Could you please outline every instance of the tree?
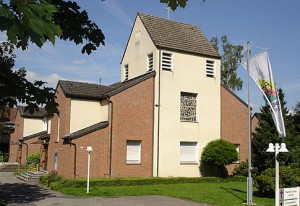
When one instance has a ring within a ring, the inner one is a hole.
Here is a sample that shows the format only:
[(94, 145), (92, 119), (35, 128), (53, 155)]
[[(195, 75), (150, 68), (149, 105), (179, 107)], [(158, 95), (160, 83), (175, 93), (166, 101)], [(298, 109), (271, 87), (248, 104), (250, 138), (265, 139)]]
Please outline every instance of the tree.
[[(238, 160), (238, 153), (236, 150), (235, 146), (231, 143), (227, 141), (222, 139), (218, 139), (210, 142), (204, 148), (201, 157), (201, 161), (208, 164), (212, 165), (216, 165), (219, 169), (221, 172), (223, 167), (230, 164)], [(222, 172), (221, 175), (222, 177)]]
[(45, 105), (45, 108), (50, 115), (57, 111), (57, 104), (54, 100), (54, 89), (49, 87), (45, 87), (45, 82), (37, 81), (34, 83), (29, 82), (26, 78), (26, 70), (23, 68), (14, 71), (13, 69), (15, 61), (14, 47), (15, 46), (7, 42), (3, 42), (5, 43), (0, 43), (0, 66), (1, 70), (0, 77), (0, 109), (10, 108), (16, 106), (20, 103), (27, 104), (26, 110), (27, 108), (32, 114), (35, 109), (37, 112), (39, 105)]
[[(161, 3), (166, 3), (173, 11), (177, 9), (178, 7), (185, 8), (186, 5), (188, 0), (160, 0)], [(205, 0), (202, 0), (202, 2), (205, 2)]]
[[(269, 104), (265, 101), (265, 105), (260, 108), (261, 114), (261, 118), (258, 123), (258, 125), (253, 133), (252, 146), (252, 160), (253, 166), (257, 168), (259, 173), (263, 171), (268, 168), (274, 168), (275, 164), (274, 155), (266, 152), (269, 143), (281, 143), (282, 141), (286, 141), (291, 138), (291, 133), (292, 123), (290, 118), (288, 114), (288, 110), (286, 106), (286, 102), (284, 99), (284, 93), (282, 89), (278, 89), (278, 93), (281, 104), (281, 107), (286, 130), (287, 137), (283, 139), (278, 137), (278, 134), (275, 126), (272, 117)], [(281, 164), (288, 165), (289, 161), (285, 153), (280, 159)]]
[(57, 37), (64, 40), (70, 40), (77, 44), (87, 43), (82, 47), (82, 53), (90, 54), (92, 51), (97, 49), (101, 44), (104, 45), (104, 40), (105, 38), (102, 32), (95, 23), (90, 20), (88, 14), (85, 10), (80, 12), (80, 6), (74, 1), (52, 0), (28, 0), (24, 1), (16, 0), (10, 0), (9, 3), (5, 3), (1, 0), (0, 1), (0, 31), (5, 31), (10, 42), (23, 49), (27, 49), (29, 41), (30, 41), (40, 47), (48, 40), (54, 44), (56, 36)]
[[(222, 48), (222, 52), (221, 54), (222, 58), (221, 71), (221, 83), (225, 85), (234, 91), (242, 89), (243, 81), (238, 77), (236, 72), (239, 65), (239, 64), (244, 56), (242, 53), (243, 49), (243, 46), (239, 45), (234, 45), (229, 42), (227, 37), (226, 35), (221, 37)], [(219, 40), (217, 37), (213, 37), (210, 41), (215, 50), (219, 52)]]

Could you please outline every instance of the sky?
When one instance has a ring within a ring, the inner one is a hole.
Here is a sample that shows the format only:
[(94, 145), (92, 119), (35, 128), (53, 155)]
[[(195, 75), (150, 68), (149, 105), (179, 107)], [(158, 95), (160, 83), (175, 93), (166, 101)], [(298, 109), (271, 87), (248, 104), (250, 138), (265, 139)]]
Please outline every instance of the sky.
[[(300, 99), (300, 67), (297, 62), (300, 57), (300, 0), (294, 0), (285, 1), (279, 0), (206, 0), (203, 4), (202, 0), (189, 0), (185, 9), (179, 8), (175, 11), (170, 12), (171, 20), (182, 22), (198, 26), (204, 33), (209, 40), (213, 37), (220, 37), (227, 34), (230, 43), (242, 45), (246, 48), (246, 42), (251, 41), (251, 52), (253, 56), (267, 48), (272, 66), (274, 79), (277, 86), (283, 89), (288, 108), (291, 109)], [(167, 18), (166, 5), (156, 0), (76, 0), (80, 7), (87, 11), (90, 17), (102, 30), (105, 36), (105, 46), (100, 47), (90, 55), (81, 54), (82, 45), (76, 45), (72, 42), (57, 40), (54, 46), (50, 43), (45, 44), (41, 49), (31, 44), (28, 50), (24, 51), (16, 50), (16, 68), (25, 67), (28, 72), (27, 77), (30, 81), (41, 80), (48, 82), (48, 86), (56, 87), (57, 81), (61, 79), (97, 83), (108, 85), (120, 81), (120, 62), (136, 16), (137, 12), (141, 12), (152, 15)], [(259, 107), (265, 104), (261, 92), (251, 79), (250, 86), (250, 103), (254, 110), (259, 112)], [(247, 103), (247, 73), (241, 65), (238, 69), (238, 75), (244, 82), (242, 91), (236, 93)], [(0, 33), (0, 40), (4, 41), (6, 37), (4, 33)]]

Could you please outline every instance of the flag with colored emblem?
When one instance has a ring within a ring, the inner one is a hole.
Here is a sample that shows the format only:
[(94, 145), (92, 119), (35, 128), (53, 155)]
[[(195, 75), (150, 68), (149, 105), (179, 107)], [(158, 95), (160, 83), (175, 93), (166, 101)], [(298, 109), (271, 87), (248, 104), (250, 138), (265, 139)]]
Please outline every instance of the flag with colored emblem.
[[(267, 50), (266, 50), (261, 53), (251, 58), (246, 62), (242, 63), (242, 65), (250, 71), (248, 71), (250, 75), (254, 80), (257, 84), (264, 95), (266, 99), (270, 106), (272, 115), (275, 125), (280, 137), (282, 138), (286, 136), (284, 122), (281, 109), (281, 106), (277, 90), (276, 89), (273, 78), (271, 66)], [(247, 68), (247, 63), (249, 64)]]

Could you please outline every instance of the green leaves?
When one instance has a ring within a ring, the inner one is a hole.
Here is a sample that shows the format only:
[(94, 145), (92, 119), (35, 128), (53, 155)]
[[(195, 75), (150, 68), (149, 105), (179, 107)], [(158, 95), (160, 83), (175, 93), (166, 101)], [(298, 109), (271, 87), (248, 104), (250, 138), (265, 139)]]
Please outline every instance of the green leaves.
[(61, 31), (60, 27), (53, 22), (53, 14), (57, 12), (57, 8), (53, 5), (44, 0), (39, 1), (35, 0), (19, 1), (15, 0), (11, 0), (10, 4), (6, 4), (1, 1), (0, 8), (0, 20), (1, 18), (0, 29), (2, 31), (7, 31), (7, 35), (8, 39), (11, 43), (15, 44), (23, 49), (27, 49), (28, 42), (29, 40), (33, 43), (40, 47), (49, 39), (54, 45), (55, 41), (55, 37), (61, 35)]

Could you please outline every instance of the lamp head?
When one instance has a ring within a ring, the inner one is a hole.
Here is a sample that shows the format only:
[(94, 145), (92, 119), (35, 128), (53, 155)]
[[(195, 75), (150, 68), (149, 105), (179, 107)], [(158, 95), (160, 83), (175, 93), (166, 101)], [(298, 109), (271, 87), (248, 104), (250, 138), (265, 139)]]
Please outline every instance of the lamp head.
[(269, 146), (267, 150), (265, 151), (268, 152), (275, 152), (275, 148), (273, 144), (274, 143), (269, 143)]
[(92, 146), (87, 146), (86, 152), (87, 151), (88, 152), (92, 152), (93, 151)]
[(281, 143), (280, 147), (279, 152), (288, 152), (287, 147), (286, 149), (286, 144), (285, 143)]

